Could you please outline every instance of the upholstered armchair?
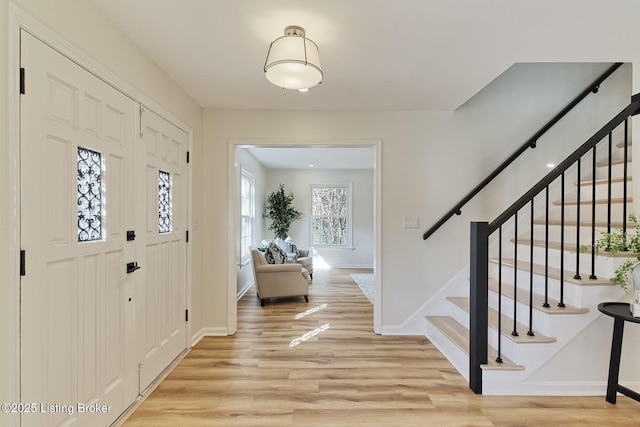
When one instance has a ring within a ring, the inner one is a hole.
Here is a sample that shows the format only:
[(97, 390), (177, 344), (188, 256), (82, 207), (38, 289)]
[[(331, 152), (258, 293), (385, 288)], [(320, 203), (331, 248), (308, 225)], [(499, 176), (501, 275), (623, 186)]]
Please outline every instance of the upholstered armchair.
[(300, 264), (305, 268), (309, 274), (310, 278), (313, 279), (313, 259), (312, 255), (309, 250), (302, 249), (298, 249), (298, 254), (295, 261)]
[(268, 264), (262, 253), (253, 247), (251, 250), (253, 268), (258, 297), (263, 307), (265, 303), (265, 300), (271, 298), (297, 296), (303, 296), (308, 303), (309, 274), (299, 263)]

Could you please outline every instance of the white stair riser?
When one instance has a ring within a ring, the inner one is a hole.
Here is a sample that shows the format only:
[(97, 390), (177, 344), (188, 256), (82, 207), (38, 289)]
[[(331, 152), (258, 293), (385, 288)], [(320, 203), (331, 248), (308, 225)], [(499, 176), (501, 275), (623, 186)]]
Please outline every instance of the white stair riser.
[[(620, 181), (612, 182), (611, 191), (611, 198), (622, 198), (624, 195), (624, 182)], [(596, 200), (600, 200), (607, 199), (609, 195), (608, 185), (604, 183), (598, 184), (597, 182), (596, 187)], [(593, 198), (592, 190), (593, 186), (591, 185), (584, 184), (580, 186), (580, 196), (581, 200), (592, 200)], [(566, 197), (576, 201), (577, 197), (577, 185), (572, 192), (567, 194)], [(627, 194), (630, 195), (629, 191), (631, 188), (631, 183), (627, 181)]]
[[(611, 174), (613, 179), (623, 178), (624, 174), (624, 164), (622, 163), (612, 164), (611, 170)], [(608, 168), (607, 164), (602, 166), (598, 166), (596, 171), (596, 175), (598, 179), (608, 179)], [(629, 162), (627, 168), (627, 173), (630, 177), (631, 174), (632, 164), (633, 163)], [(583, 176), (585, 176), (587, 171), (583, 163)], [(619, 159), (623, 159), (623, 154), (620, 154)], [(589, 165), (589, 174), (591, 168)]]
[[(606, 203), (599, 204), (596, 204), (596, 222), (600, 221), (605, 222), (608, 220), (608, 208)], [(611, 222), (622, 222), (623, 214), (623, 207), (622, 203), (613, 203), (612, 207)], [(580, 205), (580, 217), (581, 221), (592, 221), (592, 207), (590, 203)], [(575, 221), (577, 218), (577, 205), (567, 205), (565, 207), (565, 221)], [(554, 205), (553, 210), (550, 206), (550, 213), (549, 218), (552, 220), (561, 220), (561, 212), (560, 205)], [(633, 212), (633, 207), (632, 203), (627, 203), (627, 215)], [(536, 218), (545, 216), (542, 211), (536, 214)], [(529, 221), (526, 222), (521, 225), (529, 225)]]
[[(583, 286), (577, 285), (565, 280), (564, 285), (564, 302), (573, 306), (581, 307), (582, 298), (581, 295)], [(548, 280), (548, 297), (559, 300), (561, 291), (560, 286), (560, 281), (550, 277)], [(524, 289), (530, 290), (530, 275), (529, 271), (517, 270), (517, 285)], [(533, 290), (535, 294), (545, 295), (545, 278), (541, 275), (533, 274)], [(507, 266), (503, 266), (502, 273), (502, 279), (504, 283), (514, 284), (514, 276), (513, 269)], [(497, 278), (497, 265), (491, 263), (490, 268), (490, 277)]]
[[(576, 307), (584, 307), (592, 310), (600, 302), (607, 300), (611, 300), (612, 296), (618, 297), (623, 296), (625, 292), (618, 286), (613, 284), (601, 285), (577, 285), (566, 280), (564, 283), (564, 303)], [(556, 300), (560, 300), (560, 281), (550, 277), (548, 281), (548, 297)], [(530, 273), (527, 271), (518, 270), (517, 278), (519, 287), (528, 291), (530, 286)], [(545, 291), (545, 281), (543, 276), (534, 274), (533, 288), (534, 294), (544, 295)], [(503, 270), (503, 283), (513, 284), (513, 269), (504, 265)], [(490, 277), (497, 277), (497, 265), (490, 263)], [(584, 283), (589, 283), (589, 278), (583, 278)], [(596, 299), (590, 299), (594, 294)]]
[[(534, 308), (532, 312), (533, 322), (533, 329), (547, 336), (551, 335), (551, 332), (547, 326), (548, 325), (547, 321), (548, 315)], [(516, 313), (517, 321), (523, 325), (529, 326), (529, 309), (528, 305), (518, 303)], [(513, 299), (503, 295), (501, 309), (502, 313), (512, 319), (514, 314), (514, 308)], [(497, 311), (498, 309), (498, 297), (496, 292), (490, 292), (489, 297), (489, 306)], [(511, 330), (512, 328), (512, 320), (508, 324)], [(526, 331), (518, 330), (520, 334), (526, 333)]]
[[(576, 242), (577, 228), (579, 228), (580, 234), (580, 245), (591, 244), (592, 240), (592, 228), (589, 226), (576, 227), (575, 225), (565, 225), (564, 232), (565, 242)], [(562, 228), (558, 225), (549, 225), (548, 229), (549, 241), (556, 242), (560, 242)], [(546, 230), (544, 224), (534, 224), (534, 239), (545, 241)], [(595, 239), (596, 241), (600, 240), (607, 231), (606, 227), (595, 226)], [(523, 238), (528, 239), (530, 235), (530, 229), (525, 230), (521, 230), (519, 238)], [(628, 232), (635, 232), (635, 230), (628, 222), (627, 227)], [(618, 227), (613, 225), (610, 232), (615, 232)], [(617, 216), (621, 217), (622, 213)]]
[(468, 381), (469, 361), (468, 355), (460, 349), (447, 337), (442, 334), (432, 323), (427, 320), (426, 323), (426, 335), (429, 339), (463, 376)]
[(452, 306), (453, 308), (449, 311), (448, 315), (452, 317), (456, 321), (468, 329), (470, 326), (468, 313), (453, 303), (449, 301), (446, 302)]
[[(623, 223), (623, 218), (627, 218), (627, 224), (629, 224), (628, 219), (629, 214), (634, 213), (633, 206), (633, 202), (629, 201), (626, 205), (626, 217), (624, 214), (624, 206), (622, 203), (613, 201), (611, 207), (611, 214), (609, 215), (607, 204), (603, 203), (596, 204), (595, 220), (596, 224), (605, 224), (609, 221), (614, 224), (613, 228), (619, 227)], [(528, 206), (521, 210), (518, 216), (518, 235), (526, 233), (530, 233), (531, 224), (530, 213), (530, 207)], [(575, 204), (566, 204), (564, 212), (565, 229), (574, 228), (578, 215), (578, 206)], [(580, 205), (580, 222), (583, 227), (589, 229), (592, 222), (592, 206), (589, 201)], [(546, 210), (544, 204), (536, 204), (534, 211), (534, 230), (538, 229), (544, 230), (544, 222), (546, 218)], [(554, 227), (559, 229), (562, 216), (562, 212), (559, 205), (550, 205), (549, 210), (549, 221), (554, 224), (549, 225), (550, 233)], [(512, 238), (514, 233), (515, 223), (512, 216), (502, 227), (503, 233), (503, 238)], [(497, 239), (498, 231), (491, 235), (492, 239)], [(606, 227), (599, 226), (599, 230), (606, 231)], [(538, 236), (539, 231), (534, 231)], [(541, 231), (541, 237), (545, 233)]]
[(496, 329), (489, 328), (488, 339), (488, 344), (497, 350), (500, 344), (500, 352), (502, 357), (506, 357), (512, 360), (517, 360), (519, 351), (518, 347), (519, 345), (507, 338), (503, 336), (501, 341), (502, 342), (498, 343), (498, 335)]
[[(568, 189), (570, 185), (572, 185), (579, 180), (584, 181), (592, 179), (592, 162), (590, 157), (582, 162), (581, 171), (581, 177), (579, 178), (577, 174), (577, 166), (576, 164), (565, 172), (565, 188)], [(622, 161), (624, 157), (623, 150), (618, 153), (614, 153), (612, 160), (611, 171), (611, 178), (614, 180), (620, 179), (624, 177), (624, 164)], [(609, 170), (608, 161), (605, 157), (598, 161), (596, 168), (596, 180), (608, 180)], [(631, 156), (631, 151), (629, 150), (627, 169), (627, 177), (631, 176), (633, 164)], [(557, 182), (561, 183), (561, 177), (557, 177)]]
[[(564, 270), (575, 273), (576, 267), (576, 257), (579, 257), (579, 272), (582, 278), (588, 278), (591, 274), (591, 267), (592, 261), (591, 252), (581, 253), (577, 253), (568, 249), (564, 251)], [(595, 275), (599, 278), (612, 278), (615, 274), (615, 270), (622, 264), (628, 260), (632, 260), (634, 257), (608, 257), (605, 255), (595, 256)], [(554, 249), (549, 249), (548, 256), (549, 267), (560, 268), (561, 262), (561, 251)], [(529, 262), (530, 258), (530, 246), (519, 244), (517, 256), (519, 260)], [(545, 248), (534, 246), (534, 264), (544, 265), (545, 261)]]

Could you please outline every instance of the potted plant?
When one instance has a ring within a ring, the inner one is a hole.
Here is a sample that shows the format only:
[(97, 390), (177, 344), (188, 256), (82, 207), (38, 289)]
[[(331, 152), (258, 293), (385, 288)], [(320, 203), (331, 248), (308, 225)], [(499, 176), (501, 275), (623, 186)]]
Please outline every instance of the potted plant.
[(268, 229), (274, 232), (275, 237), (284, 240), (287, 236), (292, 223), (301, 217), (302, 213), (296, 210), (293, 206), (293, 202), (294, 196), (292, 191), (285, 195), (284, 184), (280, 184), (279, 188), (267, 197), (265, 217), (272, 221)]
[(605, 232), (602, 233), (602, 238), (595, 242), (594, 247), (596, 251), (604, 250), (610, 255), (614, 255), (618, 253), (628, 253), (634, 255), (636, 259), (627, 261), (616, 268), (615, 274), (611, 281), (621, 286), (623, 290), (628, 291), (630, 283), (636, 291), (640, 291), (640, 230), (638, 217), (634, 214), (629, 214), (629, 220), (635, 228), (633, 231), (618, 229), (617, 231), (609, 233)]

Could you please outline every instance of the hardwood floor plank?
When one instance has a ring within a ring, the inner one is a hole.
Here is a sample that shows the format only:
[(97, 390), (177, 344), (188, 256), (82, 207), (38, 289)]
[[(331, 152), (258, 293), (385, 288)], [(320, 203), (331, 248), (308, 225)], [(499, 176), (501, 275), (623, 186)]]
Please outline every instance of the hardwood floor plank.
[(343, 427), (361, 425), (381, 427), (398, 426), (471, 426), (483, 427), (493, 425), (489, 419), (479, 411), (460, 413), (443, 413), (434, 409), (377, 409), (366, 411), (338, 410), (333, 411), (313, 410), (296, 410), (293, 415), (293, 426), (339, 426)]
[(381, 336), (373, 333), (373, 307), (348, 275), (362, 270), (320, 270), (315, 272), (308, 305), (302, 298), (273, 299), (263, 307), (251, 290), (238, 303), (238, 332), (232, 337), (204, 337), (124, 423), (128, 427), (147, 426), (361, 426), (536, 426), (552, 423), (559, 426), (623, 426), (640, 425), (640, 403), (619, 395), (617, 405), (606, 403), (604, 396), (588, 397), (528, 396), (481, 396), (470, 391), (467, 382), (424, 336)]

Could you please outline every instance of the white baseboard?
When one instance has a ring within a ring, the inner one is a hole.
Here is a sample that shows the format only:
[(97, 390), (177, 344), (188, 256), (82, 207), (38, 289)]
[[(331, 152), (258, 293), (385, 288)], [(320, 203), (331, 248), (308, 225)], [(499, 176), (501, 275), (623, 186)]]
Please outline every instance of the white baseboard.
[(240, 300), (247, 292), (252, 286), (254, 286), (255, 281), (252, 281), (252, 282), (246, 285), (245, 286), (237, 295), (237, 300)]
[(192, 336), (191, 345), (194, 346), (203, 338), (206, 336), (229, 336), (227, 328), (219, 327), (211, 327), (209, 328), (203, 328), (196, 333)]
[[(527, 382), (510, 387), (506, 387), (493, 379), (489, 380), (486, 377), (488, 371), (483, 371), (483, 395), (520, 395), (543, 396), (602, 396), (604, 402), (607, 385), (606, 381), (574, 382)], [(624, 385), (633, 390), (638, 390), (640, 386), (637, 382), (629, 382)]]
[(425, 336), (425, 328), (424, 324), (420, 325), (414, 324), (409, 325), (403, 324), (404, 325), (388, 326), (382, 326), (380, 332), (381, 335), (400, 336), (411, 336), (416, 335)]
[[(373, 265), (365, 264), (349, 264), (339, 265), (333, 264), (330, 269), (373, 269)], [(320, 268), (314, 270), (318, 271), (323, 270)]]

